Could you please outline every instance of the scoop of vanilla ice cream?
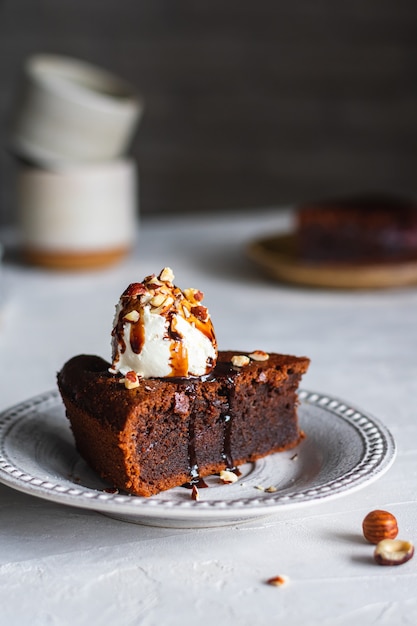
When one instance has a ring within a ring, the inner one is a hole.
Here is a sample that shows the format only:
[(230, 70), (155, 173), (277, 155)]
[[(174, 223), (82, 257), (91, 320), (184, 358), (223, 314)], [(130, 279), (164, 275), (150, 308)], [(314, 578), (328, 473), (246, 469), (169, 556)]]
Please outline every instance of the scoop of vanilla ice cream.
[(202, 305), (203, 293), (196, 289), (187, 289), (183, 291), (173, 284), (174, 274), (170, 268), (164, 268), (158, 276), (152, 275), (147, 277), (140, 283), (132, 283), (122, 295), (116, 309), (112, 334), (112, 363), (111, 372), (125, 375), (129, 372), (134, 372), (140, 377), (147, 378), (156, 377), (161, 378), (192, 376), (201, 376), (209, 373), (214, 368), (217, 358), (217, 344), (210, 316), (206, 307)]

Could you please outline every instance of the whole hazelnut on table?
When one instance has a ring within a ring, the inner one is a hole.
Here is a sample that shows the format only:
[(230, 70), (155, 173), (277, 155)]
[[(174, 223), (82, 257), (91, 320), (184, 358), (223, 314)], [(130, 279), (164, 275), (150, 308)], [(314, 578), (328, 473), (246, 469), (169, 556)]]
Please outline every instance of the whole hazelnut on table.
[(390, 513), (383, 510), (374, 510), (367, 514), (362, 523), (363, 534), (366, 540), (375, 545), (381, 541), (387, 539), (393, 539), (397, 536), (398, 532), (397, 519)]

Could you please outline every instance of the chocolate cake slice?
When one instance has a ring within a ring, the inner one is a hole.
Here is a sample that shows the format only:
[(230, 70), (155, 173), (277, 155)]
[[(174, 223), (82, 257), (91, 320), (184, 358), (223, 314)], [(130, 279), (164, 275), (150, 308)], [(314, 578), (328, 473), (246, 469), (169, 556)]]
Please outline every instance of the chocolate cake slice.
[(417, 205), (416, 200), (392, 197), (364, 196), (355, 198), (347, 198), (302, 206), (298, 208), (296, 219), (296, 242), (297, 254), (301, 260), (312, 263), (367, 264), (398, 263), (417, 260)]
[(303, 436), (297, 420), (297, 387), (309, 364), (309, 358), (256, 352), (249, 355), (242, 352), (220, 351), (214, 368), (208, 375), (197, 377), (139, 378), (130, 389), (122, 375), (109, 372), (110, 364), (96, 356), (80, 355), (69, 360), (58, 374), (58, 384), (79, 452), (94, 470), (116, 488), (140, 496), (149, 496), (185, 483), (196, 484), (204, 477), (225, 469), (233, 470), (239, 465), (296, 446)]

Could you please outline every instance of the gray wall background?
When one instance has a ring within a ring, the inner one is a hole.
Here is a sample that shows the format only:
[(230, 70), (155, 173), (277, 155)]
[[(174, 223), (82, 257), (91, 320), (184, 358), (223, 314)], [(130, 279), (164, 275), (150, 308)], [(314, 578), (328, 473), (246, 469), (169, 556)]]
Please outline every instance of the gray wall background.
[(178, 0), (0, 0), (0, 224), (12, 221), (14, 214), (14, 160), (7, 152), (7, 128), (21, 65), (29, 54), (42, 51), (67, 54), (101, 65), (134, 83), (146, 100), (146, 112), (131, 150), (140, 168), (142, 213), (184, 211), (194, 212), (295, 203), (326, 196), (364, 191), (393, 191), (417, 193), (417, 0)]

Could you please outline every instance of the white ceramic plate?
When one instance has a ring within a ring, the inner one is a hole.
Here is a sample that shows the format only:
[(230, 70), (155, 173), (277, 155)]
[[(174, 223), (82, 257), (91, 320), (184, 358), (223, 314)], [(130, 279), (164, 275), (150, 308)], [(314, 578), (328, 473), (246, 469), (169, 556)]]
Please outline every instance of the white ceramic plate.
[(149, 498), (138, 497), (106, 491), (107, 485), (91, 470), (77, 453), (61, 399), (55, 390), (28, 400), (0, 414), (0, 482), (30, 495), (59, 503), (97, 511), (120, 520), (157, 526), (176, 527), (204, 527), (230, 524), (275, 513), (287, 508), (316, 503), (352, 492), (380, 477), (393, 463), (396, 451), (394, 440), (385, 426), (376, 419), (339, 400), (313, 392), (300, 391), (301, 404), (299, 410), (300, 423), (307, 436), (297, 448), (290, 451), (271, 455), (259, 461), (241, 467), (242, 475), (235, 484), (222, 485), (216, 475), (206, 480), (210, 488), (200, 490), (200, 500), (192, 501), (190, 490), (179, 487)]

